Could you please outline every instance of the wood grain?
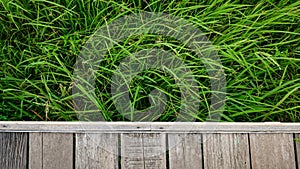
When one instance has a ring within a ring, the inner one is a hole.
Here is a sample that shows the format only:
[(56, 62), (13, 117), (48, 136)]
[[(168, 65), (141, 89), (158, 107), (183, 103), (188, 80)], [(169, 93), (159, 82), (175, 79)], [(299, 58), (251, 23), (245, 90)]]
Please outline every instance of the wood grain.
[(144, 159), (143, 152), (144, 154), (143, 145), (143, 134), (133, 133), (131, 134), (121, 134), (121, 168), (124, 169), (144, 169)]
[(121, 169), (143, 169), (147, 168), (152, 169), (166, 169), (166, 138), (165, 134), (152, 133), (150, 134), (129, 133), (127, 134), (121, 134)]
[(6, 121), (4, 122), (0, 122), (0, 132), (40, 132), (63, 133), (127, 133), (131, 132), (138, 133), (151, 133), (155, 132), (178, 133), (188, 133), (192, 132), (195, 133), (296, 133), (300, 134), (300, 123), (277, 123), (273, 122), (257, 123), (237, 122), (233, 123), (205, 122), (137, 122), (16, 122)]
[(94, 134), (88, 133), (86, 134), (76, 134), (76, 148), (75, 152), (76, 162), (75, 168), (78, 169), (113, 169), (118, 168), (118, 134), (106, 133), (108, 134)]
[(27, 162), (28, 156), (27, 158), (28, 144), (28, 133), (0, 133), (0, 167), (3, 169), (26, 169), (27, 167)]
[(255, 169), (291, 169), (296, 167), (294, 149), (293, 134), (250, 134), (250, 142), (251, 154), (252, 168)]
[(43, 152), (43, 133), (29, 133), (29, 169), (39, 169), (43, 168), (43, 156), (42, 158)]
[(144, 154), (145, 168), (154, 169), (166, 169), (166, 134), (152, 133), (150, 134), (143, 134), (143, 140)]
[[(82, 123), (66, 123), (54, 122), (47, 123), (0, 122), (0, 169), (50, 169), (113, 168), (132, 168), (136, 169), (160, 168), (164, 169), (168, 166), (172, 169), (178, 168), (189, 169), (201, 169), (220, 168), (271, 169), (300, 168), (300, 145), (294, 141), (294, 138), (300, 138), (300, 125), (288, 123), (191, 123), (110, 123), (114, 126), (111, 128), (109, 123), (90, 123), (82, 129)], [(167, 156), (166, 151), (166, 147), (170, 148)], [(40, 131), (49, 131), (45, 133)]]
[(203, 146), (204, 168), (207, 169), (226, 168), (235, 169), (250, 169), (249, 145), (248, 144), (248, 134), (203, 134)]
[(43, 160), (43, 169), (73, 169), (73, 134), (52, 133), (43, 133), (43, 152), (42, 156)]
[(201, 145), (202, 141), (201, 134), (169, 134), (168, 136), (169, 156), (169, 163), (170, 169), (202, 169), (202, 154)]
[(29, 150), (29, 163), (30, 169), (42, 169), (40, 168), (47, 169), (72, 169), (73, 167), (73, 134), (53, 133), (30, 133), (29, 143), (30, 141)]

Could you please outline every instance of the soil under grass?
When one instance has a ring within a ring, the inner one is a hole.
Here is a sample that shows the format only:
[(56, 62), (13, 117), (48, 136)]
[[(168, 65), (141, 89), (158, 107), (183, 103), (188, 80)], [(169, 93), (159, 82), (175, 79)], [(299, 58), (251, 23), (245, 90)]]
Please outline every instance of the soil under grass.
[[(227, 96), (225, 108), (221, 121), (279, 121), (300, 122), (300, 1), (294, 0), (285, 0), (278, 2), (273, 0), (243, 1), (208, 0), (197, 2), (167, 0), (163, 2), (159, 0), (139, 0), (131, 1), (99, 0), (87, 1), (75, 0), (54, 1), (40, 0), (31, 1), (13, 0), (2, 0), (0, 6), (0, 120), (30, 120), (73, 121), (78, 120), (73, 99), (72, 88), (74, 84), (72, 81), (73, 67), (82, 47), (92, 34), (101, 26), (123, 16), (141, 11), (156, 12), (162, 12), (183, 18), (192, 23), (204, 33), (216, 48), (226, 74), (227, 86)], [(203, 64), (192, 51), (182, 48), (182, 44), (175, 39), (161, 36), (147, 35), (142, 35), (135, 37), (131, 37), (111, 50), (99, 67), (97, 74), (97, 86), (96, 93), (100, 110), (105, 117), (107, 121), (128, 121), (125, 117), (118, 113), (111, 98), (111, 76), (118, 65), (129, 53), (133, 53), (146, 48), (162, 48), (173, 53), (182, 58), (192, 71), (198, 82), (199, 91), (198, 95), (201, 99), (199, 112), (195, 121), (205, 121), (209, 111), (210, 101), (210, 87), (209, 78)], [(136, 94), (131, 97), (137, 109), (143, 110), (150, 105), (147, 96), (152, 89), (157, 88), (164, 92), (167, 97), (167, 105), (164, 112), (156, 121), (176, 121), (176, 115), (180, 108), (180, 90), (172, 77), (157, 70), (147, 70), (131, 81), (131, 91)]]

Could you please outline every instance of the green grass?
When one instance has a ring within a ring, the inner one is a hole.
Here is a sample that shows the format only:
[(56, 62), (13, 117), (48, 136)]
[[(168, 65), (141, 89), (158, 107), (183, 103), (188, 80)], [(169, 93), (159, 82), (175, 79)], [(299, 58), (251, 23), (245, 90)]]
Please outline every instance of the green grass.
[[(73, 83), (72, 81), (73, 67), (82, 47), (92, 34), (101, 26), (123, 16), (141, 11), (162, 12), (184, 18), (192, 23), (206, 35), (217, 50), (226, 74), (227, 84), (227, 96), (225, 108), (221, 121), (279, 121), (300, 122), (300, 1), (294, 0), (284, 0), (279, 2), (274, 0), (238, 1), (207, 0), (194, 3), (187, 0), (180, 1), (168, 0), (162, 2), (158, 0), (137, 0), (133, 1), (97, 0), (92, 1), (76, 0), (55, 1), (41, 0), (24, 1), (18, 0), (0, 0), (0, 120), (36, 120), (69, 121), (78, 120), (74, 107), (72, 92)], [(118, 65), (128, 54), (147, 48), (159, 48), (167, 50), (182, 58), (192, 71), (198, 82), (201, 101), (197, 121), (205, 121), (207, 116), (210, 102), (210, 89), (208, 75), (201, 61), (188, 49), (183, 48), (180, 43), (175, 39), (159, 36), (144, 35), (129, 38), (112, 49), (101, 64), (100, 69), (97, 73), (97, 102), (100, 110), (108, 121), (124, 121), (129, 120), (117, 112), (110, 95), (111, 76)], [(142, 73), (131, 82), (132, 101), (137, 109), (146, 109), (149, 105), (147, 94), (156, 87), (166, 94), (168, 104), (164, 112), (156, 121), (174, 121), (180, 106), (180, 95), (179, 88), (172, 77), (156, 70), (149, 70)]]

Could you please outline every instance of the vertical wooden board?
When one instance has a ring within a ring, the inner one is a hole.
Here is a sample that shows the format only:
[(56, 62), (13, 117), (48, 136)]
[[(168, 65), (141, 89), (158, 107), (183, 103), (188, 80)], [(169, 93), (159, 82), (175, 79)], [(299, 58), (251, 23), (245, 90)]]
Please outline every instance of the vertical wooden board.
[(94, 134), (88, 133), (86, 134), (76, 134), (76, 144), (75, 157), (76, 155), (75, 164), (75, 168), (78, 169), (89, 169), (87, 168), (96, 169), (114, 169), (118, 168), (118, 134), (108, 133), (98, 134)]
[(73, 169), (73, 134), (55, 133), (43, 133), (43, 169)]
[(166, 169), (166, 139), (165, 134), (152, 133), (146, 134), (129, 133), (127, 134), (121, 134), (121, 169), (143, 169), (147, 168), (152, 169)]
[(42, 156), (43, 152), (43, 134), (41, 133), (29, 133), (29, 169), (41, 169), (43, 166), (43, 160)]
[(143, 135), (141, 132), (140, 134), (136, 133), (129, 133), (127, 134), (121, 134), (121, 168), (124, 169), (144, 169), (144, 163), (143, 152), (144, 154), (143, 145)]
[(238, 169), (250, 169), (250, 158), (249, 154), (248, 135), (246, 134), (203, 134), (203, 148), (204, 168), (207, 169), (223, 168)]
[(202, 157), (201, 142), (202, 144), (201, 134), (169, 134), (168, 137), (169, 157), (169, 163), (170, 169), (202, 169)]
[(4, 169), (26, 169), (27, 167), (27, 162), (28, 156), (27, 158), (28, 146), (28, 133), (0, 133), (0, 167)]
[(295, 153), (297, 157), (297, 159), (296, 159), (298, 163), (298, 169), (300, 169), (300, 134), (295, 134), (295, 137), (296, 141), (295, 139), (296, 152)]
[(166, 135), (164, 134), (154, 133), (151, 133), (147, 134), (143, 134), (143, 140), (144, 154), (144, 158), (145, 164), (144, 162), (145, 167), (143, 168), (156, 169), (166, 169)]
[(255, 169), (292, 169), (296, 167), (295, 161), (294, 148), (293, 138), (293, 134), (250, 134), (250, 142), (251, 156), (252, 168)]

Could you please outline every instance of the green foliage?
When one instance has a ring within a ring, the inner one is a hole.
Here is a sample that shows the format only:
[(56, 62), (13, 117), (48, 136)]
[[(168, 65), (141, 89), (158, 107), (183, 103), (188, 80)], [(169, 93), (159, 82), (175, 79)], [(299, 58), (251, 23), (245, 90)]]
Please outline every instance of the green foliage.
[[(72, 95), (72, 80), (73, 66), (82, 47), (90, 36), (102, 25), (125, 15), (141, 11), (163, 12), (187, 19), (204, 32), (218, 51), (227, 76), (227, 97), (225, 110), (221, 121), (283, 121), (300, 122), (300, 116), (300, 1), (285, 0), (281, 1), (266, 0), (252, 1), (235, 1), (207, 0), (198, 2), (167, 0), (163, 1), (157, 0), (118, 1), (112, 0), (54, 0), (32, 0), (28, 1), (14, 0), (1, 0), (0, 6), (0, 120), (56, 120), (68, 121), (77, 120)], [(122, 48), (115, 47), (106, 58), (97, 75), (97, 94), (102, 113), (110, 120), (126, 120), (115, 109), (110, 94), (110, 79), (113, 71), (127, 54), (122, 49), (134, 53), (144, 48), (164, 48), (183, 58), (199, 81), (200, 96), (202, 100), (197, 120), (204, 122), (208, 112), (210, 91), (209, 78), (201, 62), (187, 49), (183, 49), (176, 40), (157, 36), (144, 35), (139, 37), (132, 37), (122, 44)], [(132, 81), (132, 92), (137, 94), (130, 100), (136, 103), (136, 108), (143, 109), (149, 105), (146, 97), (153, 88), (157, 88), (163, 91), (168, 97), (168, 106), (158, 121), (173, 121), (180, 106), (178, 86), (170, 76), (162, 74), (154, 70), (149, 70), (141, 74)]]

